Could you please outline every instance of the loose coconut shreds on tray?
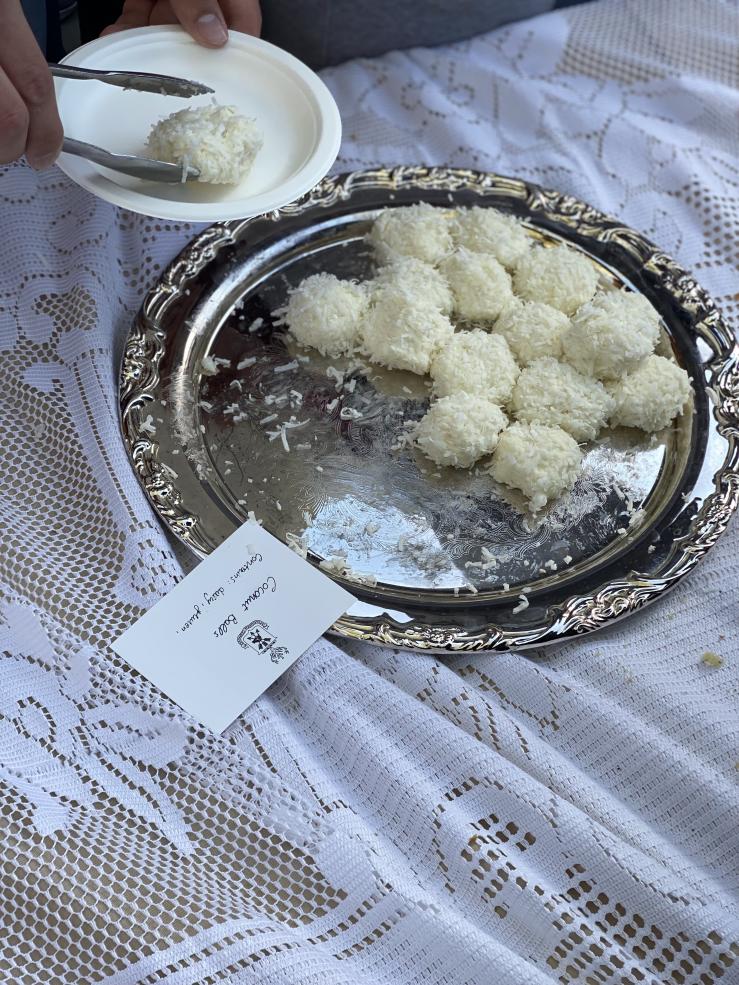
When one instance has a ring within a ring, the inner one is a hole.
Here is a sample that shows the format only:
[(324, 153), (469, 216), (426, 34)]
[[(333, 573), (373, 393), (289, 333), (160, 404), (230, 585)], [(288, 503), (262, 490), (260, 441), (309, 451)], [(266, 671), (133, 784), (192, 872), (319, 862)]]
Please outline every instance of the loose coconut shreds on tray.
[(226, 358), (218, 357), (214, 357), (210, 355), (205, 355), (201, 361), (201, 371), (204, 376), (212, 376), (218, 374), (222, 368), (231, 367), (231, 360)]
[(334, 555), (319, 562), (319, 567), (329, 573), (337, 575), (357, 584), (372, 587), (376, 586), (378, 580), (376, 576), (372, 574), (356, 571), (348, 564), (346, 556), (340, 555)]

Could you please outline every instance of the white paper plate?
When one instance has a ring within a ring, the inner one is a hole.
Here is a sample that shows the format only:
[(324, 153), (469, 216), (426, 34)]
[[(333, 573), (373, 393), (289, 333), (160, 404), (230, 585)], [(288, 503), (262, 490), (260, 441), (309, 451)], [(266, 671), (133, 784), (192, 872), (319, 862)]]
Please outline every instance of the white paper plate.
[(208, 222), (260, 215), (290, 203), (308, 191), (329, 171), (337, 156), (341, 138), (341, 119), (334, 99), (319, 77), (290, 54), (260, 39), (232, 31), (224, 49), (208, 49), (196, 44), (182, 28), (160, 26), (125, 31), (95, 40), (66, 56), (65, 63), (88, 68), (154, 72), (200, 81), (214, 89), (214, 95), (184, 99), (124, 90), (94, 81), (55, 80), (60, 113), (67, 136), (117, 152), (146, 156), (145, 143), (152, 124), (180, 109), (208, 104), (213, 97), (221, 104), (235, 105), (243, 114), (255, 118), (264, 135), (264, 144), (249, 175), (239, 185), (161, 184), (131, 178), (63, 153), (58, 165), (73, 180), (102, 199), (140, 213), (163, 219)]

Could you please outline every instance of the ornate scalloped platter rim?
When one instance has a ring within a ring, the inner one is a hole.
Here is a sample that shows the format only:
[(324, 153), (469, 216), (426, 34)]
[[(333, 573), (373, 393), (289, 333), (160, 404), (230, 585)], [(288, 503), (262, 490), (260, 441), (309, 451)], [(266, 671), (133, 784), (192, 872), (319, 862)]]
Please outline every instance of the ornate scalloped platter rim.
[[(605, 627), (661, 597), (691, 571), (723, 531), (739, 501), (739, 348), (708, 295), (690, 276), (643, 237), (576, 199), (507, 177), (459, 169), (401, 168), (354, 173), (326, 179), (303, 199), (269, 216), (215, 225), (204, 231), (171, 265), (146, 298), (125, 349), (121, 373), (120, 409), (124, 439), (143, 487), (166, 526), (197, 555), (204, 556), (245, 518), (245, 510), (223, 473), (234, 470), (217, 463), (208, 446), (210, 422), (195, 409), (203, 395), (193, 374), (197, 353), (213, 352), (218, 339), (245, 338), (232, 330), (238, 309), (251, 316), (264, 310), (249, 306), (265, 285), (291, 274), (291, 262), (313, 253), (334, 258), (347, 255), (349, 264), (365, 262), (353, 256), (362, 217), (386, 206), (425, 199), (435, 204), (485, 202), (518, 213), (537, 236), (563, 238), (585, 250), (604, 271), (648, 295), (664, 315), (668, 343), (697, 383), (694, 419), (664, 452), (657, 471), (663, 477), (670, 462), (673, 475), (654, 484), (662, 489), (646, 525), (605, 554), (603, 561), (589, 567), (586, 558), (565, 575), (548, 572), (530, 583), (484, 589), (479, 595), (439, 593), (430, 585), (405, 584), (397, 572), (385, 592), (336, 578), (359, 597), (358, 605), (331, 629), (338, 635), (396, 647), (431, 651), (504, 650), (538, 647)], [(218, 466), (212, 478), (181, 467), (190, 457), (181, 431), (174, 435), (183, 413), (197, 419), (208, 461)], [(526, 587), (529, 607), (514, 615), (522, 587)], [(270, 347), (272, 339), (259, 333), (252, 341)], [(322, 543), (309, 544), (312, 556), (322, 557)], [(282, 348), (274, 358), (295, 355)], [(279, 468), (292, 467), (292, 454)]]

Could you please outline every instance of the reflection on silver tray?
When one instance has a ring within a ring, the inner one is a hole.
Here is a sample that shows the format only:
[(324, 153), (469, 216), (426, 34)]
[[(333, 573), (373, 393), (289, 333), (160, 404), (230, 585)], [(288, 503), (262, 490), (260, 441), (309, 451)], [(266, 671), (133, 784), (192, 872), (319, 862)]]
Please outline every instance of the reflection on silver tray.
[[(359, 601), (332, 629), (340, 635), (403, 647), (445, 650), (500, 650), (541, 645), (599, 628), (653, 601), (687, 574), (719, 537), (739, 501), (739, 348), (709, 297), (692, 278), (641, 236), (571, 197), (498, 175), (453, 169), (400, 168), (362, 172), (326, 179), (300, 202), (265, 217), (213, 226), (200, 235), (170, 267), (145, 300), (126, 347), (120, 379), (123, 434), (139, 478), (164, 523), (196, 553), (205, 556), (253, 512), (276, 537), (303, 536), (313, 563), (339, 555), (369, 585), (338, 578)], [(663, 317), (662, 351), (671, 351), (694, 379), (694, 402), (672, 428), (654, 438), (626, 429), (609, 432), (588, 448), (578, 485), (535, 520), (525, 519), (505, 492), (486, 476), (438, 469), (416, 452), (396, 448), (407, 421), (421, 417), (429, 400), (424, 380), (345, 360), (327, 360), (294, 347), (276, 316), (292, 286), (318, 269), (356, 278), (371, 275), (374, 260), (364, 238), (378, 209), (424, 200), (440, 206), (493, 205), (522, 217), (533, 236), (549, 243), (564, 239), (590, 256), (604, 280), (642, 291)], [(202, 373), (203, 357), (226, 360), (214, 376)], [(348, 420), (344, 407), (361, 413)]]

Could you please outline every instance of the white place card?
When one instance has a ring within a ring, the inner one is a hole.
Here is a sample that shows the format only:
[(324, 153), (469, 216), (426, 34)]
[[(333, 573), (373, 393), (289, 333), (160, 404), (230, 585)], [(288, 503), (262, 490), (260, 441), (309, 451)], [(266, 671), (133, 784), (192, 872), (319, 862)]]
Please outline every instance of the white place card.
[(218, 733), (223, 731), (356, 601), (350, 594), (251, 520), (243, 525), (111, 645), (117, 653), (199, 721)]

